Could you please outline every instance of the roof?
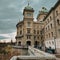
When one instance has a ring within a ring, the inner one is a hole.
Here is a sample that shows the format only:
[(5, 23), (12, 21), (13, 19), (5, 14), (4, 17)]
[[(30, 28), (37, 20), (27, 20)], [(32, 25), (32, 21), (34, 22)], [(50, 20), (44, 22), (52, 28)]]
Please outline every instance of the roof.
[(40, 15), (44, 15), (45, 13), (45, 16), (48, 12), (47, 8), (43, 7), (42, 7), (41, 11), (40, 9), (38, 16), (37, 14), (37, 20)]
[(55, 8), (60, 4), (60, 0), (58, 0), (56, 4), (52, 7), (46, 16), (43, 20), (44, 22), (45, 20)]
[(16, 26), (17, 28), (19, 24), (24, 23), (23, 21), (19, 21)]
[(27, 6), (23, 9), (29, 10), (33, 10), (33, 8), (29, 5)]
[(48, 10), (44, 7), (42, 7), (41, 12), (48, 12)]
[(34, 9), (28, 4), (24, 9), (23, 14), (24, 16), (24, 12), (27, 11), (34, 12)]

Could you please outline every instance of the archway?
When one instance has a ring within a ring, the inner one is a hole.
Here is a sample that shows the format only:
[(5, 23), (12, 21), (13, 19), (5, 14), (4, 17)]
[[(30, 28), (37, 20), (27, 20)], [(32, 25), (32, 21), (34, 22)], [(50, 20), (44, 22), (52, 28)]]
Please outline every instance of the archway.
[(27, 41), (26, 43), (28, 47), (29, 46), (31, 45), (31, 41)]
[(21, 46), (21, 42), (19, 40), (18, 45)]

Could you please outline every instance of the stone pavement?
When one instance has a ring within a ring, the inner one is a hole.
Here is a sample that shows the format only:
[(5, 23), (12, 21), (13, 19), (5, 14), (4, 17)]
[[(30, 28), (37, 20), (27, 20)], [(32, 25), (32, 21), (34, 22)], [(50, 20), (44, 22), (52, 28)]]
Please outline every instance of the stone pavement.
[(60, 58), (56, 58), (56, 60), (60, 60)]

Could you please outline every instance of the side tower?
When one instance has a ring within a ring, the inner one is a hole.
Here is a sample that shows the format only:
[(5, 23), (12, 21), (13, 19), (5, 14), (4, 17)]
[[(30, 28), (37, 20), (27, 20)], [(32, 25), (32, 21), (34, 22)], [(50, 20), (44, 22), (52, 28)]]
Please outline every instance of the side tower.
[(24, 9), (23, 12), (23, 21), (21, 21), (16, 25), (17, 29), (17, 36), (16, 37), (17, 45), (34, 45), (33, 34), (33, 19), (34, 21), (33, 15), (34, 11), (32, 7), (28, 4)]
[(41, 23), (40, 24), (40, 39), (41, 37), (40, 42), (41, 47), (44, 51), (44, 46), (45, 46), (44, 42), (45, 38), (45, 34), (43, 33), (45, 33), (44, 26), (44, 21), (43, 20), (46, 16), (48, 12), (48, 10), (44, 7), (43, 6), (41, 10), (40, 10), (38, 15), (37, 16), (37, 22)]
[(24, 45), (33, 45), (34, 44), (33, 37), (33, 22), (34, 18), (33, 17), (34, 10), (29, 4), (24, 8), (23, 13), (24, 18), (23, 16), (24, 26), (24, 38), (23, 43), (24, 41)]
[(39, 11), (39, 14), (37, 16), (37, 21), (39, 22), (43, 21), (44, 17), (47, 15), (48, 11), (45, 7), (42, 7), (41, 11)]

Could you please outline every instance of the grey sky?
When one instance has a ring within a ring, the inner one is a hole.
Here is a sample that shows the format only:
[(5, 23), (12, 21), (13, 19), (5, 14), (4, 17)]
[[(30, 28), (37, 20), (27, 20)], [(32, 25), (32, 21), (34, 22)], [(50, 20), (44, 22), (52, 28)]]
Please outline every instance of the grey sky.
[[(20, 20), (24, 19), (23, 18), (23, 14), (22, 13), (25, 6), (27, 6), (27, 0), (0, 0), (0, 41), (2, 39), (6, 39), (11, 37), (11, 39), (12, 37), (16, 31), (16, 25), (18, 22), (20, 17)], [(39, 9), (40, 11), (43, 6), (47, 8), (48, 10), (58, 1), (56, 0), (30, 0), (30, 4), (33, 8), (34, 7), (35, 12), (34, 13), (34, 17), (35, 19), (37, 15), (39, 11)], [(5, 35), (5, 34), (10, 36), (10, 37), (6, 36)], [(13, 34), (13, 35), (12, 36), (12, 34)]]

